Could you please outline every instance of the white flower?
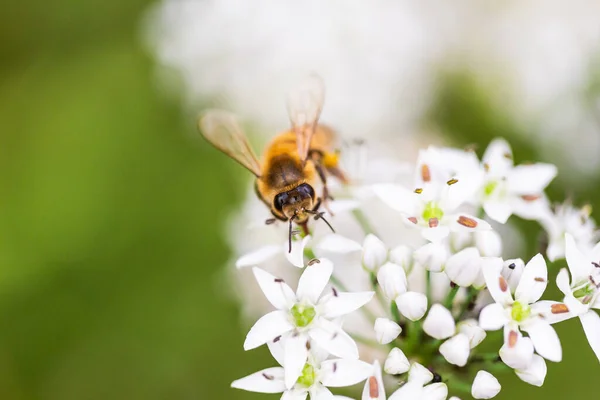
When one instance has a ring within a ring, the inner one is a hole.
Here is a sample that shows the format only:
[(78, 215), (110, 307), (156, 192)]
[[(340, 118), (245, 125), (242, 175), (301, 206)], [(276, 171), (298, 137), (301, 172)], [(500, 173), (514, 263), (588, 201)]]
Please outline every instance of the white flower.
[(466, 366), (468, 358), (470, 354), (470, 343), (469, 338), (466, 334), (460, 333), (445, 341), (440, 347), (438, 352), (451, 364), (461, 367)]
[(544, 383), (547, 371), (546, 361), (540, 356), (535, 353), (528, 367), (520, 370), (518, 369), (515, 370), (516, 375), (523, 381), (535, 386), (541, 387)]
[(501, 386), (497, 379), (491, 374), (484, 370), (478, 372), (474, 380), (471, 393), (475, 399), (489, 399), (494, 397), (501, 391)]
[(450, 311), (440, 304), (433, 304), (423, 324), (423, 330), (430, 336), (436, 339), (441, 340), (450, 338), (441, 345), (439, 349), (440, 353), (448, 362), (454, 365), (462, 366), (466, 365), (470, 352), (470, 343), (469, 336), (463, 333), (459, 333), (455, 335), (456, 331), (456, 325), (453, 317)]
[(283, 254), (290, 263), (294, 266), (300, 268), (304, 268), (304, 252), (308, 244), (311, 240), (311, 236), (309, 234), (300, 240), (292, 240), (292, 248), (290, 253), (289, 248), (289, 243), (287, 240), (280, 245), (268, 244), (242, 256), (236, 261), (236, 268), (252, 267), (260, 265), (264, 263), (277, 255)]
[(476, 247), (468, 247), (451, 256), (447, 261), (444, 269), (450, 280), (461, 287), (468, 287), (472, 285), (479, 289), (484, 286), (484, 281), (481, 269), (482, 261), (479, 251)]
[(485, 180), (481, 190), (482, 205), (487, 215), (494, 220), (500, 223), (505, 223), (512, 214), (528, 219), (535, 219), (543, 216), (547, 206), (547, 201), (544, 196), (543, 191), (558, 173), (554, 165), (541, 163), (526, 165), (513, 166), (512, 150), (506, 141), (502, 139), (495, 139), (488, 146), (482, 160), (486, 173)]
[(392, 375), (396, 375), (408, 372), (410, 368), (410, 364), (406, 356), (401, 349), (397, 348), (393, 348), (386, 359), (384, 366), (384, 371), (388, 374)]
[(371, 376), (367, 380), (364, 387), (362, 395), (362, 400), (386, 400), (386, 395), (384, 386), (382, 378), (380, 363), (376, 360), (373, 364), (372, 372)]
[(540, 224), (542, 225), (548, 234), (549, 242), (547, 250), (547, 256), (550, 261), (554, 261), (565, 257), (565, 233), (569, 233), (574, 239), (578, 246), (586, 252), (591, 250), (598, 236), (598, 232), (594, 220), (590, 217), (591, 207), (587, 206), (580, 209), (573, 207), (568, 201), (563, 204), (557, 205), (552, 213), (549, 208), (547, 213), (539, 219)]
[(351, 253), (357, 251), (362, 251), (361, 260), (363, 267), (369, 271), (375, 271), (385, 263), (388, 259), (388, 249), (384, 243), (376, 236), (372, 234), (367, 234), (362, 244), (337, 234), (333, 234), (325, 237), (317, 246), (319, 250), (343, 254)]
[(401, 314), (412, 321), (421, 320), (427, 309), (427, 298), (423, 293), (408, 291), (406, 274), (403, 268), (396, 264), (388, 262), (381, 267), (377, 274), (377, 280), (385, 296), (392, 301), (395, 301)]
[[(519, 346), (522, 338), (519, 328), (527, 332), (537, 353), (549, 360), (557, 362), (562, 359), (562, 350), (559, 339), (555, 331), (546, 319), (549, 315), (561, 313), (565, 305), (546, 301), (538, 302), (547, 285), (547, 269), (546, 264), (542, 256), (538, 254), (526, 265), (519, 283), (516, 289), (514, 301), (506, 280), (501, 274), (503, 263), (501, 258), (490, 258), (485, 260), (483, 271), (488, 289), (495, 302), (487, 306), (481, 311), (479, 321), (481, 328), (488, 330), (496, 330), (504, 327), (505, 344), (509, 349), (520, 350), (513, 354), (517, 360), (530, 359), (533, 352), (533, 348)], [(506, 363), (511, 367), (512, 361)]]
[(387, 344), (395, 340), (402, 331), (402, 328), (395, 322), (389, 319), (385, 318), (377, 318), (374, 325), (374, 329), (376, 334), (377, 341), (382, 344)]
[(588, 257), (578, 248), (572, 235), (565, 234), (566, 242), (566, 258), (571, 276), (571, 280), (566, 269), (562, 269), (557, 276), (557, 285), (565, 296), (564, 301), (568, 310), (579, 317), (590, 345), (600, 361), (600, 316), (592, 309), (600, 309), (600, 243), (596, 245)]
[(311, 400), (325, 400), (330, 399), (334, 396), (327, 387), (340, 387), (353, 385), (366, 379), (371, 374), (372, 366), (360, 360), (333, 359), (324, 361), (321, 356), (316, 356), (311, 353), (307, 358), (307, 362), (302, 366), (301, 373), (290, 386), (285, 381), (286, 373), (284, 368), (280, 367), (268, 368), (235, 381), (230, 385), (234, 388), (261, 393), (283, 393), (282, 399), (289, 400), (305, 399), (310, 394)]
[(440, 382), (430, 383), (434, 378), (434, 376), (429, 370), (418, 363), (414, 363), (409, 370), (408, 382), (407, 382), (390, 396), (389, 400), (421, 399), (426, 400), (446, 400), (448, 393), (448, 389), (446, 384)]
[(258, 268), (253, 268), (254, 274), (267, 299), (277, 310), (269, 313), (259, 319), (248, 333), (244, 345), (244, 350), (250, 350), (277, 338), (285, 342), (285, 356), (284, 361), (287, 387), (290, 388), (300, 375), (308, 357), (307, 342), (312, 341), (333, 355), (344, 358), (358, 359), (358, 352), (356, 343), (342, 328), (331, 320), (354, 311), (368, 303), (373, 296), (373, 292), (346, 293), (339, 292), (334, 288), (323, 294), (324, 289), (328, 283), (333, 270), (333, 264), (328, 259), (321, 259), (319, 263), (306, 267), (299, 281), (296, 295), (285, 282)]

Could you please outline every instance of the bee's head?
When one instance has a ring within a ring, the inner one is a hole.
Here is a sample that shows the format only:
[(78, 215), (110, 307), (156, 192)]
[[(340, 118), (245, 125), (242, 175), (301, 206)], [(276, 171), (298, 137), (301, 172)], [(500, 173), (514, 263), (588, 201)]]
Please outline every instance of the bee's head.
[(274, 207), (285, 215), (290, 221), (293, 220), (300, 224), (306, 221), (314, 208), (315, 193), (313, 188), (308, 183), (304, 183), (289, 191), (278, 194), (274, 200)]

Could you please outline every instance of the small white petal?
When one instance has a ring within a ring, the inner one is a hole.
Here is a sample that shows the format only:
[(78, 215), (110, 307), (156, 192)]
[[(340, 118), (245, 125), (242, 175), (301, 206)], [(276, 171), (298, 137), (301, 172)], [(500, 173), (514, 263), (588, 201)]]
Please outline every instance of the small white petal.
[(448, 393), (448, 386), (444, 383), (439, 382), (437, 383), (433, 383), (424, 387), (422, 397), (423, 400), (446, 400)]
[(324, 361), (321, 365), (321, 372), (322, 374), (320, 378), (322, 384), (329, 387), (341, 387), (353, 385), (363, 381), (371, 375), (373, 369), (372, 365), (359, 360), (337, 359)]
[(423, 237), (433, 243), (439, 243), (443, 241), (450, 233), (450, 229), (446, 226), (440, 226), (442, 225), (432, 228), (428, 227), (421, 229), (421, 233)]
[(304, 268), (304, 252), (305, 248), (311, 239), (311, 235), (307, 235), (300, 241), (297, 240), (292, 242), (292, 248), (290, 253), (288, 250), (288, 246), (287, 242), (284, 246), (284, 253), (287, 259), (290, 263), (296, 267), (300, 268)]
[(284, 356), (285, 378), (285, 385), (287, 389), (291, 389), (302, 374), (302, 371), (306, 363), (308, 356), (307, 341), (308, 339), (306, 335), (301, 334), (299, 335), (292, 335), (287, 338), (284, 344)]
[(454, 319), (450, 311), (440, 304), (433, 304), (431, 307), (423, 324), (423, 330), (430, 336), (439, 340), (448, 338), (453, 335), (454, 335), (456, 328)]
[(408, 378), (409, 382), (414, 382), (420, 385), (424, 385), (432, 381), (434, 377), (431, 371), (422, 365), (418, 363), (413, 363), (409, 371)]
[(331, 211), (332, 215), (348, 211), (351, 211), (360, 207), (360, 202), (356, 200), (350, 199), (337, 199), (328, 204), (328, 209)]
[(600, 362), (600, 317), (595, 311), (591, 310), (590, 311), (580, 316), (580, 319), (585, 333), (589, 343), (598, 359)]
[(319, 241), (316, 247), (320, 250), (334, 253), (345, 254), (356, 252), (362, 250), (361, 244), (338, 234), (329, 234)]
[(404, 269), (399, 265), (389, 262), (387, 262), (381, 267), (377, 273), (377, 280), (384, 294), (388, 299), (393, 300), (401, 294), (407, 292), (407, 278)]
[(376, 196), (380, 198), (383, 202), (391, 208), (402, 213), (413, 214), (416, 212), (418, 200), (413, 192), (399, 185), (391, 184), (379, 184), (373, 186), (373, 190)]
[(482, 258), (482, 270), (488, 290), (496, 302), (502, 305), (507, 305), (512, 303), (512, 296), (509, 289), (508, 284), (505, 278), (500, 275), (503, 267), (503, 263), (501, 258), (490, 257), (492, 258)]
[(401, 314), (407, 318), (412, 321), (417, 321), (423, 317), (427, 309), (427, 297), (423, 293), (417, 292), (407, 292), (402, 294), (396, 298), (396, 303)]
[(529, 323), (521, 328), (528, 333), (538, 354), (551, 361), (558, 362), (562, 361), (562, 348), (557, 334), (553, 327), (546, 321), (539, 319), (533, 323)]
[(555, 177), (557, 173), (556, 165), (541, 163), (536, 164), (526, 165), (519, 165), (513, 168), (507, 176), (507, 183), (509, 191), (520, 195), (535, 194), (541, 193)]
[(514, 295), (516, 300), (525, 304), (531, 304), (540, 299), (547, 286), (547, 268), (546, 263), (542, 255), (539, 253), (529, 261), (525, 267), (519, 284)]
[(566, 258), (573, 282), (580, 282), (588, 279), (592, 263), (578, 248), (572, 235), (568, 233), (564, 236), (566, 241), (565, 248)]
[(516, 369), (523, 369), (528, 367), (531, 363), (534, 352), (534, 347), (530, 338), (522, 336), (521, 332), (517, 329), (506, 328), (505, 331), (505, 341), (499, 352), (500, 357), (505, 364), (511, 368)]
[(316, 304), (323, 290), (328, 283), (333, 271), (333, 264), (329, 260), (322, 258), (320, 262), (306, 267), (301, 277), (300, 277), (296, 294), (299, 301), (307, 301), (313, 304)]
[(434, 272), (440, 272), (444, 269), (444, 265), (449, 256), (447, 247), (440, 243), (428, 243), (415, 250), (413, 256), (416, 263), (428, 270)]
[(546, 375), (547, 371), (547, 367), (545, 361), (540, 355), (534, 354), (530, 363), (528, 367), (523, 369), (515, 370), (516, 375), (525, 382), (530, 384), (534, 386), (540, 387), (543, 385)]
[(494, 397), (501, 391), (501, 386), (498, 380), (491, 374), (486, 371), (481, 370), (477, 374), (474, 380), (471, 392), (472, 396), (476, 399), (489, 399)]
[[(540, 315), (544, 320), (550, 324), (553, 324), (567, 320), (578, 315), (578, 313), (574, 312), (564, 303), (543, 300), (531, 305), (531, 311), (532, 315)], [(574, 299), (574, 302), (579, 306), (583, 306), (578, 300)]]
[(407, 372), (410, 368), (410, 364), (407, 358), (400, 348), (393, 348), (386, 359), (384, 366), (384, 371), (388, 374), (392, 375), (396, 375), (401, 374)]
[(493, 220), (501, 224), (505, 224), (508, 220), (508, 218), (512, 215), (513, 211), (512, 207), (509, 203), (505, 201), (495, 200), (488, 200), (483, 203), (483, 208), (487, 216)]
[(488, 305), (482, 309), (479, 318), (479, 324), (484, 330), (491, 331), (498, 330), (509, 322), (506, 309), (501, 305), (497, 303), (493, 303)]
[(423, 389), (423, 385), (416, 382), (407, 382), (390, 396), (388, 400), (403, 400), (422, 399)]
[(459, 332), (465, 334), (469, 338), (470, 348), (472, 349), (479, 345), (485, 338), (487, 334), (484, 329), (479, 326), (478, 322), (474, 319), (468, 319), (462, 321), (458, 324), (457, 328)]
[(402, 328), (398, 324), (391, 320), (386, 318), (377, 318), (374, 325), (374, 329), (376, 334), (377, 341), (382, 344), (387, 344), (395, 340), (402, 331)]
[(371, 376), (366, 380), (365, 385), (363, 389), (362, 396), (362, 400), (386, 400), (385, 388), (383, 383), (381, 371), (381, 367), (378, 360), (373, 363)]
[(484, 171), (478, 167), (469, 171), (462, 172), (459, 176), (456, 176), (457, 183), (445, 187), (446, 191), (444, 202), (444, 207), (449, 211), (455, 210), (464, 203), (474, 197), (476, 193), (483, 183), (484, 175)]
[(570, 286), (570, 283), (569, 274), (566, 268), (562, 268), (559, 272), (557, 276), (556, 281), (557, 286), (561, 292), (565, 295), (572, 295), (572, 290)]
[(367, 270), (374, 271), (378, 269), (385, 262), (387, 258), (387, 248), (383, 242), (379, 238), (372, 234), (368, 234), (365, 238), (363, 244), (363, 250), (362, 259), (363, 265)]
[(404, 245), (400, 245), (392, 249), (389, 254), (389, 258), (390, 262), (400, 265), (405, 271), (409, 271), (412, 265), (413, 251), (410, 247)]
[(268, 301), (277, 309), (286, 310), (292, 307), (295, 300), (295, 295), (291, 288), (281, 279), (276, 277), (261, 269), (255, 267), (253, 270), (255, 277), (260, 287)]
[(489, 173), (495, 176), (502, 176), (513, 167), (512, 150), (510, 146), (506, 140), (501, 138), (497, 138), (491, 141), (486, 150), (482, 158), (483, 163), (488, 166)]
[(281, 247), (277, 245), (268, 245), (260, 248), (250, 253), (244, 255), (239, 258), (236, 262), (236, 267), (239, 268), (250, 267), (259, 265), (267, 261), (273, 257), (277, 254), (281, 253)]
[(289, 331), (295, 328), (294, 327), (288, 317), (288, 312), (278, 310), (269, 313), (260, 318), (249, 331), (244, 342), (244, 350), (250, 350), (260, 346)]
[(446, 263), (445, 270), (446, 273), (452, 282), (462, 287), (467, 287), (473, 284), (481, 271), (481, 258), (478, 249), (474, 247), (468, 247), (451, 256)]
[(523, 260), (519, 259), (511, 259), (504, 261), (502, 270), (501, 275), (505, 278), (512, 293), (515, 291), (521, 279), (525, 266)]
[(273, 368), (268, 368), (232, 382), (231, 387), (234, 388), (253, 392), (266, 393), (281, 393), (286, 390), (283, 378), (284, 374), (284, 369), (280, 367), (275, 367)]
[(374, 292), (356, 292), (348, 293), (336, 291), (334, 295), (328, 296), (326, 300), (320, 302), (322, 316), (329, 319), (336, 318), (340, 316), (348, 314), (360, 308), (366, 304), (372, 299)]
[(296, 389), (288, 390), (284, 392), (280, 400), (306, 400), (307, 396), (308, 396), (308, 392), (306, 389), (302, 388), (303, 389)]
[(314, 328), (310, 329), (309, 336), (320, 346), (335, 356), (342, 358), (353, 359), (358, 359), (358, 349), (354, 340), (336, 324), (323, 318), (319, 318)]
[(309, 389), (310, 397), (311, 400), (334, 400), (335, 398), (331, 391), (327, 388), (324, 386), (320, 384), (315, 384)]
[(491, 230), (487, 231), (479, 231), (474, 234), (475, 241), (475, 245), (478, 249), (481, 255), (487, 257), (497, 257), (501, 256), (502, 252), (502, 241), (501, 237), (497, 231)]
[(470, 352), (470, 347), (469, 338), (465, 334), (459, 333), (446, 341), (441, 345), (439, 349), (440, 353), (449, 363), (461, 367), (465, 366), (467, 362)]
[(273, 357), (279, 364), (279, 365), (284, 366), (284, 361), (285, 351), (284, 346), (287, 338), (291, 333), (287, 333), (268, 342), (267, 343), (270, 352)]

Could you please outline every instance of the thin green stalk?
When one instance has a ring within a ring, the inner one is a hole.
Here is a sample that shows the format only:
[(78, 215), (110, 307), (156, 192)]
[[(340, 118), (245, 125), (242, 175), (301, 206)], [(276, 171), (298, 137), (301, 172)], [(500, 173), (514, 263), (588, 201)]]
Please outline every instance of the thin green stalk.
[(452, 285), (451, 289), (443, 303), (444, 307), (450, 310), (452, 309), (452, 305), (455, 298), (460, 288), (458, 285)]
[(377, 348), (383, 346), (375, 340), (367, 338), (361, 335), (353, 333), (348, 334), (356, 341), (363, 344), (373, 347)]
[(460, 312), (457, 318), (457, 322), (458, 321), (462, 320), (471, 305), (476, 299), (476, 298), (480, 291), (479, 290), (472, 287), (470, 287), (467, 292), (467, 296), (463, 304)]
[(402, 321), (401, 320), (401, 316), (399, 310), (395, 301), (392, 301), (391, 304), (390, 308), (391, 314), (395, 322), (399, 324), (400, 325)]
[(420, 321), (414, 321), (408, 324), (408, 329), (406, 345), (406, 354), (415, 354), (415, 347), (419, 346), (422, 334), (422, 329)]
[(355, 218), (357, 222), (361, 227), (365, 235), (370, 234), (368, 233), (374, 234), (374, 235), (379, 237), (368, 220), (364, 214), (360, 209), (357, 208), (352, 211), (352, 213)]
[(431, 301), (432, 297), (432, 290), (431, 273), (428, 269), (426, 272), (426, 295), (428, 300)]

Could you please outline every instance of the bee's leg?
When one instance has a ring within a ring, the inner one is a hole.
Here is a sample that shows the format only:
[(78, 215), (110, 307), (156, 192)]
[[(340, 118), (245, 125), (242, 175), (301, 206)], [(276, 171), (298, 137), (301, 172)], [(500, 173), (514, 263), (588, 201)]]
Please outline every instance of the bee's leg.
[(318, 211), (318, 210), (320, 207), (322, 203), (322, 200), (319, 196), (316, 200), (315, 206), (313, 207), (312, 211)]
[[(329, 209), (328, 204), (328, 200), (334, 200), (332, 196), (329, 194), (325, 172), (322, 166), (319, 162), (315, 162), (315, 166), (318, 174), (322, 182), (323, 186), (323, 190), (322, 201), (323, 205), (329, 214), (333, 216), (333, 212)], [(321, 205), (321, 199), (319, 199), (318, 204)]]

